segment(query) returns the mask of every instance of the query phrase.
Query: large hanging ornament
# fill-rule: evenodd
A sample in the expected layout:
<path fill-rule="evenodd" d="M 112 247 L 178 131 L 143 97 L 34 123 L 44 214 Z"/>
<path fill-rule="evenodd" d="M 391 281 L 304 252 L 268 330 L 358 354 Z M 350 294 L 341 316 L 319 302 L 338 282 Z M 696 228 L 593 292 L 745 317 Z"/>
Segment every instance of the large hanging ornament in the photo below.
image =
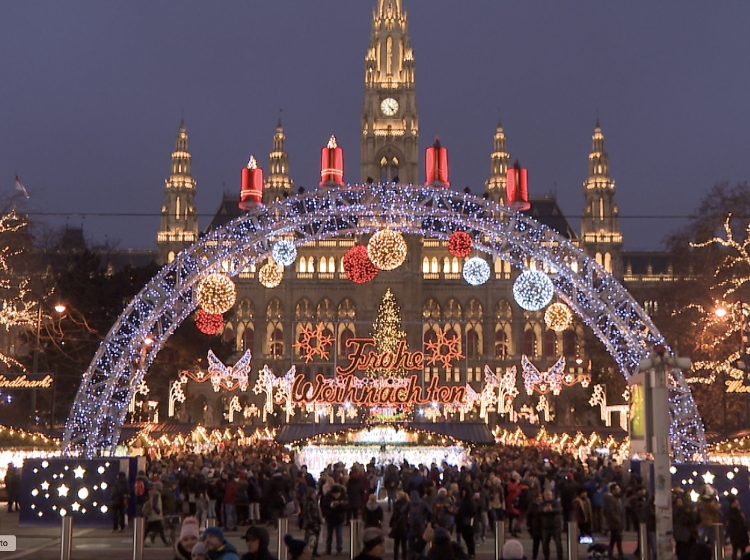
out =
<path fill-rule="evenodd" d="M 223 315 L 209 313 L 202 309 L 199 309 L 196 314 L 195 319 L 197 329 L 207 335 L 212 336 L 218 334 L 224 325 Z"/>
<path fill-rule="evenodd" d="M 487 282 L 490 277 L 490 268 L 486 260 L 480 257 L 472 257 L 465 262 L 463 266 L 463 277 L 470 285 L 477 286 L 481 285 Z"/>
<path fill-rule="evenodd" d="M 473 242 L 471 237 L 466 232 L 460 231 L 456 231 L 449 237 L 448 244 L 448 249 L 451 255 L 459 258 L 463 258 L 469 255 L 472 249 Z"/>
<path fill-rule="evenodd" d="M 202 309 L 211 314 L 222 314 L 232 308 L 236 301 L 236 287 L 230 278 L 222 274 L 210 274 L 203 279 L 198 285 L 196 295 L 198 303 Z"/>
<path fill-rule="evenodd" d="M 544 319 L 547 326 L 549 328 L 556 332 L 562 332 L 568 329 L 572 322 L 572 313 L 568 306 L 562 303 L 557 302 L 550 305 L 545 312 Z"/>
<path fill-rule="evenodd" d="M 272 257 L 275 262 L 286 267 L 292 265 L 296 261 L 297 255 L 297 251 L 294 243 L 289 240 L 282 239 L 275 243 L 272 248 Z"/>
<path fill-rule="evenodd" d="M 347 250 L 343 258 L 343 263 L 345 275 L 350 281 L 360 284 L 366 283 L 374 279 L 378 273 L 378 269 L 370 260 L 368 254 L 368 248 L 363 245 L 356 245 Z"/>
<path fill-rule="evenodd" d="M 259 271 L 259 280 L 262 285 L 267 288 L 274 288 L 281 284 L 283 277 L 283 273 L 284 267 L 272 260 L 269 260 Z"/>
<path fill-rule="evenodd" d="M 513 287 L 513 294 L 516 301 L 522 308 L 528 311 L 537 311 L 542 309 L 550 303 L 554 294 L 554 287 L 552 281 L 546 273 L 536 270 L 529 270 L 522 273 L 515 281 Z"/>
<path fill-rule="evenodd" d="M 400 233 L 389 230 L 381 230 L 374 234 L 371 238 L 368 244 L 368 256 L 370 260 L 375 266 L 381 270 L 393 270 L 400 266 L 406 259 L 407 251 L 407 245 L 403 237 Z"/>

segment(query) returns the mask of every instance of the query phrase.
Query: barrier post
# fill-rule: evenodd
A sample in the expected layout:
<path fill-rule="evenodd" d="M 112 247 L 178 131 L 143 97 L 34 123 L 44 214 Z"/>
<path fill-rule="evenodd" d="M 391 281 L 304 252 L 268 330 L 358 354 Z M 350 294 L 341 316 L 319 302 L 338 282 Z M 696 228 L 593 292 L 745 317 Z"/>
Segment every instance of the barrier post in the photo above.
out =
<path fill-rule="evenodd" d="M 502 560 L 502 552 L 505 542 L 505 524 L 504 520 L 499 520 L 495 522 L 495 560 Z"/>
<path fill-rule="evenodd" d="M 724 560 L 724 543 L 723 524 L 717 523 L 712 525 L 712 531 L 713 545 L 712 556 L 713 560 Z"/>
<path fill-rule="evenodd" d="M 73 518 L 68 516 L 62 518 L 61 538 L 60 559 L 63 560 L 70 560 L 72 551 L 72 540 Z"/>
<path fill-rule="evenodd" d="M 133 543 L 132 560 L 142 560 L 145 536 L 145 521 L 144 517 L 140 516 L 133 519 Z"/>
<path fill-rule="evenodd" d="M 647 527 L 646 523 L 640 523 L 639 526 L 638 541 L 639 557 L 638 555 L 639 560 L 646 560 L 648 557 L 648 548 Z"/>
<path fill-rule="evenodd" d="M 568 528 L 567 535 L 567 540 L 568 556 L 567 556 L 569 560 L 578 560 L 578 552 L 579 548 L 578 537 L 578 526 L 577 521 L 569 521 L 567 527 Z"/>
<path fill-rule="evenodd" d="M 352 559 L 358 555 L 362 547 L 361 543 L 362 533 L 363 521 L 358 519 L 352 519 L 350 522 L 350 558 Z"/>
<path fill-rule="evenodd" d="M 288 560 L 288 550 L 286 546 L 284 541 L 284 537 L 288 532 L 288 519 L 284 517 L 280 517 L 278 520 L 278 537 L 277 541 L 278 545 L 277 556 L 278 560 Z"/>

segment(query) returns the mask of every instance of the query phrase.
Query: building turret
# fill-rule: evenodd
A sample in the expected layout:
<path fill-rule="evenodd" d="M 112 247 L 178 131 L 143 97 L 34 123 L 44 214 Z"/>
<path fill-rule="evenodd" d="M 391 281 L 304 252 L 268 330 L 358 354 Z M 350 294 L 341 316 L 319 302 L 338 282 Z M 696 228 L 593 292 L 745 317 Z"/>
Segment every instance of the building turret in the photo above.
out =
<path fill-rule="evenodd" d="M 585 200 L 581 229 L 582 248 L 609 272 L 621 277 L 620 256 L 623 240 L 619 227 L 618 209 L 615 200 L 615 182 L 610 176 L 608 156 L 604 149 L 604 138 L 601 127 L 597 118 L 592 141 L 592 151 L 589 156 L 589 170 L 588 179 L 583 183 Z"/>
<path fill-rule="evenodd" d="M 361 161 L 361 182 L 395 182 L 403 184 L 418 184 L 418 123 L 415 92 L 414 57 L 409 38 L 406 12 L 402 9 L 401 0 L 378 0 L 378 5 L 373 14 L 372 29 L 369 46 L 365 59 L 365 89 L 362 116 Z"/>
<path fill-rule="evenodd" d="M 196 183 L 191 174 L 191 155 L 188 150 L 188 136 L 182 120 L 175 141 L 175 149 L 171 157 L 171 172 L 169 177 L 165 182 L 165 194 L 161 212 L 160 229 L 157 234 L 158 259 L 161 264 L 169 263 L 174 259 L 175 255 L 193 243 L 198 240 L 198 221 L 194 200 L 196 189 Z"/>
<path fill-rule="evenodd" d="M 491 155 L 491 167 L 490 176 L 485 185 L 488 198 L 501 205 L 505 205 L 507 200 L 507 195 L 506 191 L 507 183 L 507 176 L 509 165 L 509 155 L 506 149 L 506 137 L 501 123 L 498 123 L 494 139 L 494 149 Z"/>
<path fill-rule="evenodd" d="M 283 198 L 292 194 L 294 183 L 290 178 L 289 174 L 288 155 L 285 150 L 285 136 L 280 118 L 279 119 L 273 141 L 273 150 L 269 156 L 269 171 L 263 194 L 263 200 L 266 204 Z"/>

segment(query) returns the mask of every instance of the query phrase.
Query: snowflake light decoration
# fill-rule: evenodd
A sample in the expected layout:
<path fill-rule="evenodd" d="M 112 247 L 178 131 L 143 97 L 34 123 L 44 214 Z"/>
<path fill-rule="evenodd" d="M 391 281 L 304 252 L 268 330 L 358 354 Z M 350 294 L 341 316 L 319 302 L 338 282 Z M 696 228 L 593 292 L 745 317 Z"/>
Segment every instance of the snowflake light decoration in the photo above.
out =
<path fill-rule="evenodd" d="M 548 371 L 540 372 L 528 358 L 526 355 L 522 355 L 523 378 L 526 391 L 528 395 L 532 395 L 535 390 L 543 395 L 551 392 L 555 395 L 559 395 L 562 389 L 563 383 L 563 374 L 565 367 L 565 359 L 563 355 L 559 359 Z"/>
<path fill-rule="evenodd" d="M 515 301 L 523 308 L 528 311 L 537 311 L 542 309 L 550 303 L 554 294 L 554 287 L 552 282 L 548 275 L 542 271 L 534 270 L 527 270 L 520 275 L 514 283 L 512 289 Z"/>
<path fill-rule="evenodd" d="M 290 266 L 296 261 L 297 255 L 296 245 L 291 240 L 282 239 L 275 243 L 272 248 L 272 257 L 275 262 L 285 267 Z"/>
<path fill-rule="evenodd" d="M 550 305 L 545 312 L 544 319 L 547 326 L 555 332 L 563 332 L 569 328 L 573 319 L 571 310 L 565 304 L 557 302 Z"/>
<path fill-rule="evenodd" d="M 293 347 L 299 349 L 302 358 L 308 363 L 314 359 L 317 354 L 323 360 L 329 360 L 329 353 L 327 349 L 334 343 L 334 336 L 324 334 L 326 327 L 324 323 L 320 322 L 315 328 L 309 328 L 303 324 L 299 334 L 298 342 L 294 343 Z"/>
<path fill-rule="evenodd" d="M 473 242 L 470 235 L 463 231 L 457 231 L 450 235 L 448 242 L 448 250 L 451 255 L 459 258 L 463 258 L 469 255 L 472 249 Z"/>
<path fill-rule="evenodd" d="M 426 363 L 429 365 L 434 365 L 439 361 L 445 369 L 449 368 L 453 361 L 464 357 L 459 348 L 459 338 L 455 335 L 450 338 L 446 337 L 445 333 L 442 329 L 438 329 L 437 335 L 437 339 L 433 341 L 429 341 L 425 342 L 426 350 L 432 354 L 426 357 Z"/>
<path fill-rule="evenodd" d="M 478 286 L 487 282 L 490 277 L 490 268 L 486 260 L 480 257 L 472 257 L 465 262 L 463 266 L 463 277 L 471 286 Z"/>

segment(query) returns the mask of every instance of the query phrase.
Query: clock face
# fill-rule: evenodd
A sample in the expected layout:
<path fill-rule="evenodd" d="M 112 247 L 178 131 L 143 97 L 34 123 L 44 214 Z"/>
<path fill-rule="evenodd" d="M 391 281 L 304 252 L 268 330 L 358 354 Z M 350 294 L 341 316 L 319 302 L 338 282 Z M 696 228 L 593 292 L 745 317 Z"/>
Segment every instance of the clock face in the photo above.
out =
<path fill-rule="evenodd" d="M 382 112 L 385 116 L 392 117 L 398 112 L 399 106 L 398 102 L 392 98 L 385 98 L 381 103 L 380 107 Z"/>

